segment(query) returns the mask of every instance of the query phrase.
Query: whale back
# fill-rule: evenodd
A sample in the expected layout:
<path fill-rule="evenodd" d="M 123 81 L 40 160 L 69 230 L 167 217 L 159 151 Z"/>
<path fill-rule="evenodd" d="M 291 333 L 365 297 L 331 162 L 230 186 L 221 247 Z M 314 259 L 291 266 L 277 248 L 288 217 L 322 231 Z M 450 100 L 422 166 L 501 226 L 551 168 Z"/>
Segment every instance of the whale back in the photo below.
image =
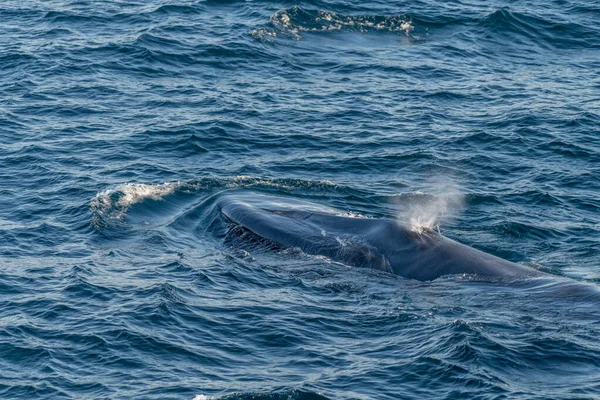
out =
<path fill-rule="evenodd" d="M 218 203 L 221 212 L 226 218 L 259 236 L 284 246 L 298 248 L 308 254 L 325 256 L 333 260 L 352 266 L 365 267 L 386 271 L 407 278 L 425 281 L 432 280 L 444 275 L 467 274 L 504 279 L 542 274 L 523 265 L 516 264 L 449 239 L 434 231 L 414 232 L 392 219 L 354 218 L 336 214 L 336 210 L 301 200 L 243 192 L 235 192 L 221 197 Z"/>

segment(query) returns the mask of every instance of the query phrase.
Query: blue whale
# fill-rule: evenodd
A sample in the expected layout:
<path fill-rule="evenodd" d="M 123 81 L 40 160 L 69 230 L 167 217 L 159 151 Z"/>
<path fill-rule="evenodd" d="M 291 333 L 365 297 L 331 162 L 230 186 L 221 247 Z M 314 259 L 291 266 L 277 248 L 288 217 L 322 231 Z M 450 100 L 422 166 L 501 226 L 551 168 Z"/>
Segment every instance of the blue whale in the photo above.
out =
<path fill-rule="evenodd" d="M 534 269 L 502 259 L 447 238 L 434 231 L 416 232 L 391 219 L 355 218 L 341 215 L 339 211 L 328 207 L 296 199 L 241 191 L 234 191 L 221 195 L 216 202 L 220 212 L 230 221 L 261 237 L 283 246 L 299 248 L 307 254 L 324 256 L 350 266 L 366 267 L 389 272 L 410 279 L 429 281 L 445 275 L 466 274 L 495 279 L 511 280 L 523 277 L 547 275 Z"/>

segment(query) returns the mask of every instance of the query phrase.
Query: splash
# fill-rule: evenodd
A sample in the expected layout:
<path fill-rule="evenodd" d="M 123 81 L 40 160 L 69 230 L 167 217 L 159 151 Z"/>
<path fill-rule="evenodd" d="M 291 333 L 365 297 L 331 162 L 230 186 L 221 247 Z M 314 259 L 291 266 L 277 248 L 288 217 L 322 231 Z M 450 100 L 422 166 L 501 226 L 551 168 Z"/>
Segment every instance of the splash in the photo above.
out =
<path fill-rule="evenodd" d="M 130 183 L 121 186 L 117 189 L 122 195 L 118 200 L 117 205 L 126 207 L 142 201 L 146 199 L 161 200 L 163 197 L 172 193 L 181 185 L 179 182 L 166 182 L 166 183 L 154 185 L 150 184 Z"/>
<path fill-rule="evenodd" d="M 300 39 L 301 32 L 324 32 L 339 31 L 358 32 L 362 33 L 375 31 L 393 33 L 400 33 L 408 36 L 415 28 L 410 17 L 403 15 L 377 16 L 370 15 L 364 16 L 355 16 L 339 14 L 324 10 L 313 10 L 294 7 L 278 11 L 271 16 L 271 24 L 277 29 L 256 28 L 249 33 L 256 38 L 264 39 L 276 36 L 278 32 L 285 36 Z"/>
<path fill-rule="evenodd" d="M 335 214 L 342 217 L 351 218 L 356 218 L 363 219 L 370 218 L 362 214 L 353 212 L 351 211 L 346 211 L 344 212 L 339 212 Z"/>
<path fill-rule="evenodd" d="M 452 181 L 446 181 L 442 182 L 437 182 L 430 191 L 430 195 L 422 192 L 416 192 L 408 195 L 407 203 L 404 201 L 400 201 L 403 211 L 398 212 L 398 219 L 404 222 L 414 232 L 421 234 L 425 232 L 437 230 L 439 233 L 441 224 L 455 218 L 464 205 L 464 194 L 460 193 L 458 186 Z"/>
<path fill-rule="evenodd" d="M 120 185 L 115 188 L 106 190 L 97 194 L 90 202 L 90 206 L 94 214 L 103 216 L 107 216 L 111 219 L 119 219 L 123 217 L 127 211 L 132 205 L 143 201 L 147 199 L 158 200 L 162 200 L 163 197 L 173 193 L 177 189 L 183 185 L 179 182 L 167 182 L 162 184 L 127 183 Z"/>

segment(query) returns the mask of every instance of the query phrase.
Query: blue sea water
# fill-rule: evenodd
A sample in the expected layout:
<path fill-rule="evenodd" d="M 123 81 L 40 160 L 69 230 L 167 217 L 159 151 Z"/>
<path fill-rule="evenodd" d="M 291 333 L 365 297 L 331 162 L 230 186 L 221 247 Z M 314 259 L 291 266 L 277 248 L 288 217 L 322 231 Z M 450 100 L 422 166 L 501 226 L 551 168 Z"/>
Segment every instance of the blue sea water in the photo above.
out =
<path fill-rule="evenodd" d="M 600 300 L 579 290 L 600 285 L 600 5 L 592 0 L 458 1 L 241 1 L 4 1 L 0 3 L 0 399 L 425 399 L 591 399 L 600 397 Z M 352 268 L 296 251 L 229 238 L 214 226 L 222 218 L 214 205 L 215 195 L 232 188 L 299 198 L 369 217 L 397 218 L 429 225 L 459 242 L 552 274 L 556 279 L 528 279 L 511 283 L 485 281 L 472 277 L 448 277 L 422 283 L 370 270 Z"/>

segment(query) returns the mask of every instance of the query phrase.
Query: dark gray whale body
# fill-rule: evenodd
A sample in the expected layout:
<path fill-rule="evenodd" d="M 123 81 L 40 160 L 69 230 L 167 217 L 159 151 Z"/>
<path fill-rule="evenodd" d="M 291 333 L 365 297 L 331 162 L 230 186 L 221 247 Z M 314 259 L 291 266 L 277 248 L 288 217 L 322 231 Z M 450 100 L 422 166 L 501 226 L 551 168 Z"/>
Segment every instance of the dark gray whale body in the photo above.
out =
<path fill-rule="evenodd" d="M 352 266 L 367 267 L 390 272 L 406 278 L 424 281 L 432 280 L 444 275 L 467 274 L 498 279 L 514 279 L 526 276 L 544 275 L 539 271 L 508 261 L 457 242 L 432 231 L 417 233 L 390 219 L 353 218 L 339 215 L 334 209 L 295 199 L 245 192 L 234 191 L 220 196 L 217 203 L 221 212 L 227 219 L 259 236 L 284 246 L 297 247 L 308 254 L 325 256 L 333 260 Z"/>

